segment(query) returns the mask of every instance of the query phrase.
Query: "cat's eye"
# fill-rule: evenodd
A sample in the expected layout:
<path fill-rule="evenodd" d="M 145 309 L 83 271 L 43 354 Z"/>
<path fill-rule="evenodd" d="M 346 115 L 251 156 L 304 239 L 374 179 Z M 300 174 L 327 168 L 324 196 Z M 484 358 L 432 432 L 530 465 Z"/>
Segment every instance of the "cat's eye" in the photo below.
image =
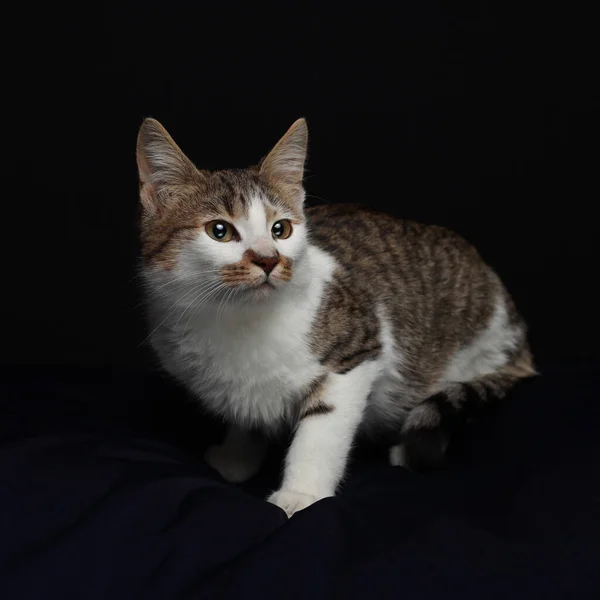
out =
<path fill-rule="evenodd" d="M 290 221 L 286 219 L 280 220 L 274 223 L 272 227 L 272 235 L 276 238 L 281 239 L 285 239 L 289 238 L 292 233 L 292 225 Z"/>
<path fill-rule="evenodd" d="M 220 242 L 228 242 L 238 237 L 236 230 L 232 225 L 224 221 L 217 220 L 207 223 L 205 226 L 206 233 L 213 239 Z"/>

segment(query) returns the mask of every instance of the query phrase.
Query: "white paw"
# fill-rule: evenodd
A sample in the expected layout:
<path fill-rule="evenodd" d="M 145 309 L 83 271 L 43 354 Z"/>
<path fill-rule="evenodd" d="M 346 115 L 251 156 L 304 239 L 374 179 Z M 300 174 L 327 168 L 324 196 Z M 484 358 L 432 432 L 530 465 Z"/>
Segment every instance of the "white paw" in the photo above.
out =
<path fill-rule="evenodd" d="M 261 457 L 250 453 L 243 456 L 222 445 L 213 445 L 208 448 L 204 456 L 205 461 L 214 469 L 226 480 L 232 483 L 241 483 L 246 481 L 252 477 L 259 471 L 261 464 Z"/>
<path fill-rule="evenodd" d="M 391 466 L 397 466 L 406 467 L 407 463 L 406 458 L 406 454 L 405 449 L 403 444 L 400 444 L 390 447 L 389 452 L 389 461 Z"/>
<path fill-rule="evenodd" d="M 280 490 L 273 493 L 267 500 L 269 502 L 278 506 L 286 512 L 288 518 L 292 516 L 295 513 L 306 508 L 317 501 L 318 497 L 293 491 L 284 490 Z"/>

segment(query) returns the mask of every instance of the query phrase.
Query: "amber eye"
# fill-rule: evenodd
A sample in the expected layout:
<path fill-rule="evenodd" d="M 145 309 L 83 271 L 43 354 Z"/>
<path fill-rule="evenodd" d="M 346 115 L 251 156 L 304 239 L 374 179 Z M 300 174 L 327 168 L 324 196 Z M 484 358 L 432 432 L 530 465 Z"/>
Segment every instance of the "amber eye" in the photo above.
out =
<path fill-rule="evenodd" d="M 272 233 L 275 238 L 284 239 L 289 238 L 292 233 L 292 223 L 288 220 L 285 219 L 275 222 L 272 227 Z"/>
<path fill-rule="evenodd" d="M 208 235 L 215 240 L 221 242 L 229 242 L 237 236 L 237 232 L 233 226 L 223 221 L 212 221 L 206 224 L 205 229 Z"/>

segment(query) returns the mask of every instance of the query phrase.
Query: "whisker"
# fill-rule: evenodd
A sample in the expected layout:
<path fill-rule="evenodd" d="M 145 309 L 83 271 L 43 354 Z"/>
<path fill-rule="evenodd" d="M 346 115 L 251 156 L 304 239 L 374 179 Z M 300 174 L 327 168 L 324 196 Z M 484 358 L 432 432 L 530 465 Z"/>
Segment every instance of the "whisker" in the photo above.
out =
<path fill-rule="evenodd" d="M 159 295 L 159 291 L 164 288 L 171 285 L 178 283 L 176 282 L 186 283 L 188 278 L 176 276 L 155 288 L 150 290 L 150 293 L 146 294 L 144 298 L 133 308 L 137 309 L 143 307 L 151 300 L 155 299 Z M 219 273 L 222 269 L 215 269 L 211 270 L 201 271 L 194 273 L 197 275 L 201 275 L 215 273 Z M 192 289 L 198 289 L 196 285 L 192 285 Z M 210 281 L 205 283 L 211 283 Z M 182 299 L 182 296 L 178 297 Z"/>
<path fill-rule="evenodd" d="M 224 297 L 219 306 L 217 310 L 217 314 L 216 318 L 219 323 L 220 319 L 221 310 L 225 310 L 226 305 L 229 298 L 235 290 L 235 289 L 237 289 L 232 287 L 227 293 Z"/>
<path fill-rule="evenodd" d="M 218 285 L 205 294 L 204 297 L 200 298 L 200 302 L 195 306 L 190 315 L 183 330 L 181 338 L 183 340 L 188 327 L 191 320 L 201 306 L 205 304 L 225 286 L 221 285 Z M 180 353 L 184 352 L 182 344 L 180 347 Z M 196 302 L 197 298 L 195 298 L 192 302 Z"/>
<path fill-rule="evenodd" d="M 146 337 L 138 346 L 139 347 L 143 345 L 167 320 L 178 308 L 178 302 L 189 296 L 193 293 L 199 290 L 204 284 L 204 282 L 198 286 L 196 286 L 181 296 L 177 298 L 163 319 Z"/>
<path fill-rule="evenodd" d="M 218 289 L 222 285 L 221 282 L 213 282 L 210 288 L 210 292 L 207 292 L 207 288 L 202 289 L 192 300 L 181 314 L 172 328 L 176 329 L 178 324 L 183 316 L 196 301 L 200 298 L 206 293 L 211 293 L 214 289 Z"/>

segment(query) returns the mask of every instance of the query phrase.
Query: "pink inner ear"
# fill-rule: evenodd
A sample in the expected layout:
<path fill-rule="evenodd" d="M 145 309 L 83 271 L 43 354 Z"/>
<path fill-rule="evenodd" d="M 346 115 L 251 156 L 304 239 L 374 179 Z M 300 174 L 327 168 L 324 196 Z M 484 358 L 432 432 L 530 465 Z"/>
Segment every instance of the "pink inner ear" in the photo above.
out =
<path fill-rule="evenodd" d="M 138 149 L 136 157 L 137 161 L 139 179 L 142 184 L 146 184 L 150 179 L 151 173 L 148 161 L 146 156 L 144 150 Z"/>
<path fill-rule="evenodd" d="M 148 213 L 152 215 L 156 214 L 158 212 L 158 208 L 155 196 L 154 186 L 149 183 L 141 183 L 140 190 L 140 201 L 144 210 Z"/>
<path fill-rule="evenodd" d="M 261 166 L 261 173 L 276 183 L 291 186 L 301 187 L 307 150 L 308 132 L 304 119 L 299 119 L 290 128 L 265 158 Z"/>

